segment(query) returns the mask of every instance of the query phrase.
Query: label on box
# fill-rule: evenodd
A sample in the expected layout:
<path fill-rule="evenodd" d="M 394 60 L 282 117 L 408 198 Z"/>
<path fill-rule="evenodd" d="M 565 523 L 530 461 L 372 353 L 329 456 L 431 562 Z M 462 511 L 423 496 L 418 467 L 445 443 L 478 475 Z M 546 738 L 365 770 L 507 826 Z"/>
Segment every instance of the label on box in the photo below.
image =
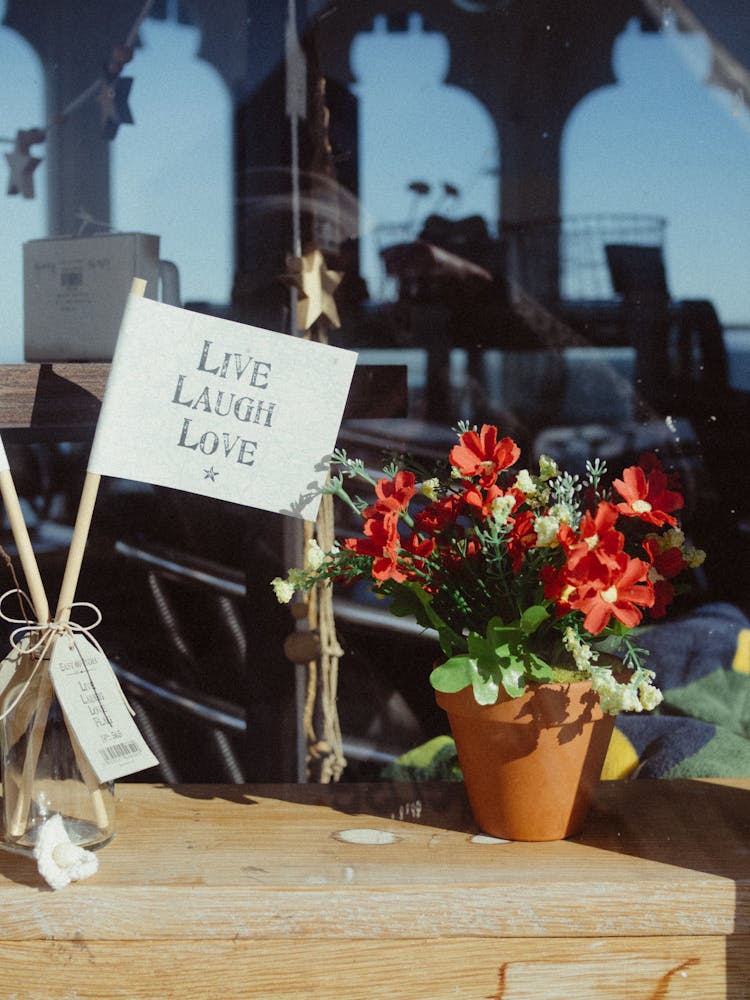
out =
<path fill-rule="evenodd" d="M 66 635 L 55 642 L 50 657 L 50 675 L 68 725 L 73 732 L 100 782 L 108 782 L 155 765 L 158 761 L 144 741 L 132 717 L 112 668 L 104 654 L 82 635 Z"/>
<path fill-rule="evenodd" d="M 141 233 L 109 233 L 86 237 L 60 237 L 27 241 L 23 249 L 24 285 L 24 348 L 26 361 L 111 361 L 124 308 L 133 277 L 141 277 L 147 281 L 146 296 L 157 297 L 159 284 L 159 236 Z"/>

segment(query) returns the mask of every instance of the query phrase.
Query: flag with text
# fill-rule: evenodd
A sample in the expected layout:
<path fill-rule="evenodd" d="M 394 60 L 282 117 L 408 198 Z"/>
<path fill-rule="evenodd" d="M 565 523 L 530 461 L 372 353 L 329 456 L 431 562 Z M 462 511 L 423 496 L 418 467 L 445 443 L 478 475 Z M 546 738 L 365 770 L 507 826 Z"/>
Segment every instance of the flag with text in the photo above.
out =
<path fill-rule="evenodd" d="M 179 489 L 314 521 L 319 504 L 319 490 L 327 476 L 328 459 L 334 447 L 357 360 L 354 352 L 193 312 L 130 295 L 125 309 L 88 466 L 90 472 Z"/>

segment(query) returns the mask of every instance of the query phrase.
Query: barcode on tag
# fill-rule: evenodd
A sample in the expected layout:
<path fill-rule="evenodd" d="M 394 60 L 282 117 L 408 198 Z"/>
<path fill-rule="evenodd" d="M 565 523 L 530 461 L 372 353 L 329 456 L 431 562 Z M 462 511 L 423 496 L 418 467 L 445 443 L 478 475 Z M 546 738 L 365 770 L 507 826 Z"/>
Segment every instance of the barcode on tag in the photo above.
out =
<path fill-rule="evenodd" d="M 104 654 L 82 635 L 61 637 L 55 643 L 50 656 L 50 675 L 68 726 L 75 734 L 82 750 L 100 782 L 113 781 L 126 775 L 154 766 L 158 761 L 143 739 L 128 709 L 111 665 Z"/>
<path fill-rule="evenodd" d="M 139 745 L 134 742 L 118 744 L 100 749 L 100 754 L 103 760 L 108 761 L 117 760 L 135 755 L 139 752 Z"/>

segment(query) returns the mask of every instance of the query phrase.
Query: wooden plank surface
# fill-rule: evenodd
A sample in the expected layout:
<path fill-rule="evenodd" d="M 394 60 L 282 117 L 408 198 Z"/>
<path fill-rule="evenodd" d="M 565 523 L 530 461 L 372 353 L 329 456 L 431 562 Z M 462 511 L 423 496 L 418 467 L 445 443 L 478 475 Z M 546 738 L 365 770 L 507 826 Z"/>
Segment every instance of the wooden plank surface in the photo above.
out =
<path fill-rule="evenodd" d="M 107 942 L 59 941 L 0 944 L 3 996 L 26 1000 L 310 1000 L 480 1000 L 713 1000 L 747 997 L 750 985 L 747 963 L 727 962 L 726 941 L 715 937 L 550 939 L 542 941 L 480 938 L 444 940 L 418 939 L 407 941 L 341 941 L 301 939 L 297 941 Z"/>
<path fill-rule="evenodd" d="M 109 365 L 96 363 L 26 364 L 0 366 L 0 429 L 52 434 L 76 438 L 90 434 L 96 422 L 109 371 Z M 345 418 L 381 418 L 406 416 L 407 403 L 406 367 L 401 365 L 379 366 L 358 365 L 355 370 L 351 389 L 345 412 Z"/>
<path fill-rule="evenodd" d="M 604 784 L 589 825 L 581 836 L 555 844 L 475 843 L 462 786 L 453 784 L 348 786 L 180 786 L 165 788 L 134 784 L 118 786 L 118 835 L 100 854 L 101 868 L 96 877 L 56 893 L 46 892 L 30 859 L 0 853 L 0 941 L 182 939 L 426 939 L 480 936 L 500 938 L 725 935 L 750 933 L 750 783 L 638 782 Z M 349 830 L 377 830 L 395 835 L 395 843 L 374 846 L 344 842 L 336 836 Z"/>
<path fill-rule="evenodd" d="M 96 422 L 109 370 L 109 364 L 34 364 L 4 365 L 0 367 L 0 429 L 33 429 L 39 431 L 57 429 L 64 433 L 90 431 Z"/>
<path fill-rule="evenodd" d="M 461 785 L 446 783 L 318 786 L 182 786 L 118 785 L 118 834 L 100 853 L 101 871 L 91 879 L 54 893 L 44 887 L 31 860 L 0 851 L 0 969 L 4 995 L 15 1000 L 344 1000 L 673 1000 L 739 1000 L 750 994 L 750 928 L 748 919 L 750 780 L 604 783 L 585 833 L 558 844 L 478 843 Z M 347 830 L 373 830 L 396 837 L 392 844 L 353 844 L 339 838 Z"/>

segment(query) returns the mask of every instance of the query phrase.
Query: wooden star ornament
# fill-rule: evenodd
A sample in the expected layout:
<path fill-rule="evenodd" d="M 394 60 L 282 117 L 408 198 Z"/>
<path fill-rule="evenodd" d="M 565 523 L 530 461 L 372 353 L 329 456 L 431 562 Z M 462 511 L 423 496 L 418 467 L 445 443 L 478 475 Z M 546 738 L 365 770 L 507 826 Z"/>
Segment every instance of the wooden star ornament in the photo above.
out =
<path fill-rule="evenodd" d="M 45 137 L 44 131 L 40 129 L 18 130 L 16 137 L 13 152 L 4 154 L 10 168 L 10 175 L 7 191 L 7 195 L 15 195 L 19 194 L 28 199 L 34 199 L 34 190 L 33 173 L 43 159 L 31 155 L 30 150 L 32 144 L 44 141 Z"/>
<path fill-rule="evenodd" d="M 121 124 L 133 124 L 133 118 L 128 105 L 128 100 L 133 81 L 133 77 L 118 77 L 115 79 L 103 81 L 96 99 L 100 106 L 102 125 L 102 134 L 105 139 L 112 140 Z"/>
<path fill-rule="evenodd" d="M 288 272 L 284 277 L 285 283 L 297 288 L 299 295 L 297 305 L 297 330 L 308 330 L 321 318 L 333 326 L 340 327 L 341 323 L 334 297 L 335 292 L 343 277 L 342 273 L 329 270 L 324 257 L 319 249 L 313 248 L 300 257 L 287 257 Z"/>

